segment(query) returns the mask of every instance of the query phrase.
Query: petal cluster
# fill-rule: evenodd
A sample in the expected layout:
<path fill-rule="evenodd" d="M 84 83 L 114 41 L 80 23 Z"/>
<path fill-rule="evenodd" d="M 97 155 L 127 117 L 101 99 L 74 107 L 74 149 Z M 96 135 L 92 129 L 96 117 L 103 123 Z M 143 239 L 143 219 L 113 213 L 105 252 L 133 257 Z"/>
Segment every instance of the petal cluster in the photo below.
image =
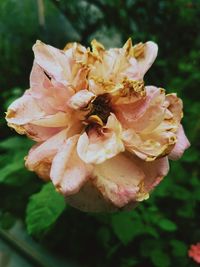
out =
<path fill-rule="evenodd" d="M 35 172 L 46 181 L 51 180 L 59 192 L 63 194 L 72 206 L 85 211 L 112 211 L 134 207 L 137 203 L 148 198 L 150 192 L 162 179 L 168 172 L 168 158 L 177 159 L 181 157 L 185 149 L 190 145 L 181 124 L 183 103 L 175 94 L 166 94 L 164 89 L 145 85 L 144 76 L 156 58 L 158 49 L 157 45 L 151 41 L 133 45 L 130 38 L 123 47 L 106 50 L 103 45 L 94 39 L 91 44 L 91 49 L 76 43 L 67 44 L 63 51 L 38 41 L 33 47 L 35 57 L 30 78 L 30 89 L 26 90 L 23 96 L 15 101 L 9 106 L 6 117 L 9 126 L 13 128 L 20 134 L 25 134 L 36 142 L 27 156 L 25 164 L 28 169 Z"/>

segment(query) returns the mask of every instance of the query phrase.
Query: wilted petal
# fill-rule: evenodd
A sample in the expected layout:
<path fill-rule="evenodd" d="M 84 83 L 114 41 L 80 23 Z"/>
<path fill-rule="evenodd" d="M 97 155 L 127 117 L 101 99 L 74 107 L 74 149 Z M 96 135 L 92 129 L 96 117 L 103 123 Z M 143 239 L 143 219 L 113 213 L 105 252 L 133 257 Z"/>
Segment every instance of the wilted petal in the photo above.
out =
<path fill-rule="evenodd" d="M 77 61 L 75 57 L 76 53 L 73 50 L 77 48 L 72 46 L 72 47 L 65 51 L 57 49 L 49 45 L 45 44 L 38 40 L 34 46 L 33 45 L 33 49 L 35 56 L 35 62 L 43 68 L 43 69 L 48 75 L 59 83 L 65 86 L 70 86 L 70 85 L 74 87 L 76 91 L 86 88 L 87 84 L 86 78 L 88 71 L 88 67 Z"/>
<path fill-rule="evenodd" d="M 150 191 L 159 184 L 163 177 L 166 176 L 169 170 L 169 166 L 168 157 L 163 157 L 150 162 L 147 162 L 140 159 L 136 157 L 134 157 L 134 160 L 137 166 L 142 169 L 145 175 L 145 178 L 143 182 L 143 190 L 144 192 L 148 192 Z"/>
<path fill-rule="evenodd" d="M 178 96 L 174 93 L 166 95 L 166 100 L 168 104 L 168 106 L 167 106 L 169 111 L 173 114 L 173 118 L 178 122 L 176 123 L 180 123 L 181 120 L 183 116 L 183 104 L 181 99 L 177 97 Z"/>
<path fill-rule="evenodd" d="M 146 86 L 146 97 L 140 98 L 136 101 L 125 104 L 118 102 L 114 107 L 117 117 L 121 123 L 125 128 L 131 128 L 138 132 L 143 130 L 148 131 L 152 131 L 152 129 L 156 128 L 162 120 L 164 116 L 166 108 L 164 105 L 165 97 L 164 91 L 162 89 L 152 86 Z"/>
<path fill-rule="evenodd" d="M 31 72 L 30 79 L 31 90 L 29 90 L 30 94 L 36 99 L 38 104 L 47 114 L 51 114 L 55 113 L 59 111 L 69 111 L 68 107 L 67 102 L 72 95 L 73 95 L 75 91 L 69 86 L 63 86 L 63 84 L 59 83 L 53 79 L 51 79 L 46 75 L 44 71 L 35 61 Z"/>
<path fill-rule="evenodd" d="M 6 117 L 7 122 L 12 124 L 23 125 L 31 122 L 34 120 L 42 118 L 45 114 L 45 113 L 39 106 L 36 100 L 28 93 L 29 91 L 27 90 L 27 93 L 18 99 L 13 102 L 8 108 L 7 114 Z"/>
<path fill-rule="evenodd" d="M 190 144 L 184 132 L 182 125 L 180 125 L 178 129 L 177 136 L 177 140 L 176 144 L 170 154 L 169 153 L 169 158 L 173 160 L 177 160 L 178 159 L 182 156 L 184 152 L 190 145 Z"/>
<path fill-rule="evenodd" d="M 67 130 L 63 130 L 46 141 L 40 144 L 40 143 L 34 146 L 29 152 L 28 156 L 27 156 L 25 164 L 28 169 L 37 173 L 40 177 L 45 179 L 49 178 L 49 173 L 52 161 L 52 160 L 60 148 L 64 143 L 67 137 Z"/>
<path fill-rule="evenodd" d="M 144 175 L 143 171 L 139 168 L 137 166 L 132 159 L 125 155 L 126 154 L 121 153 L 113 158 L 106 161 L 101 164 L 96 165 L 94 173 L 93 183 L 98 189 L 102 194 L 107 201 L 111 201 L 114 205 L 118 207 L 122 207 L 131 201 L 135 201 L 136 199 L 137 193 L 140 189 L 140 182 L 144 179 Z"/>
<path fill-rule="evenodd" d="M 121 140 L 121 125 L 113 114 L 109 116 L 107 123 L 105 127 L 99 127 L 101 126 L 94 127 L 88 131 L 88 135 L 86 132 L 81 135 L 78 141 L 77 147 L 77 151 L 79 156 L 84 162 L 89 163 L 93 163 L 97 164 L 101 163 L 106 160 L 113 157 L 124 150 L 124 146 Z"/>
<path fill-rule="evenodd" d="M 54 184 L 59 191 L 66 196 L 73 194 L 78 192 L 81 187 L 86 182 L 89 177 L 91 173 L 92 167 L 81 160 L 78 156 L 76 151 L 76 147 L 77 141 L 79 136 L 77 135 L 68 139 L 60 149 L 57 154 L 53 160 L 51 170 L 50 176 Z"/>
<path fill-rule="evenodd" d="M 68 58 L 65 54 L 64 51 L 62 51 L 49 45 L 47 45 L 41 42 L 42 41 L 37 41 L 35 45 L 33 46 L 33 50 L 35 55 L 35 59 L 36 63 L 42 67 L 50 75 L 58 81 L 66 85 L 68 80 L 67 78 L 69 77 L 71 73 L 70 68 L 71 63 L 72 65 L 72 59 Z"/>
<path fill-rule="evenodd" d="M 120 154 L 111 159 L 108 160 L 101 164 L 95 165 L 93 175 L 81 189 L 79 192 L 66 198 L 69 204 L 81 210 L 89 212 L 102 212 L 122 210 L 133 208 L 136 204 L 138 202 L 148 198 L 150 191 L 154 189 L 168 172 L 169 166 L 167 157 L 156 160 L 152 162 L 146 162 L 130 155 L 129 153 L 120 153 Z"/>
<path fill-rule="evenodd" d="M 143 79 L 143 77 L 148 70 L 151 66 L 155 60 L 157 56 L 158 51 L 158 47 L 157 44 L 151 41 L 149 41 L 144 44 L 145 45 L 144 52 L 144 56 L 138 58 L 137 61 L 138 59 L 139 76 L 138 78 L 141 79 Z"/>

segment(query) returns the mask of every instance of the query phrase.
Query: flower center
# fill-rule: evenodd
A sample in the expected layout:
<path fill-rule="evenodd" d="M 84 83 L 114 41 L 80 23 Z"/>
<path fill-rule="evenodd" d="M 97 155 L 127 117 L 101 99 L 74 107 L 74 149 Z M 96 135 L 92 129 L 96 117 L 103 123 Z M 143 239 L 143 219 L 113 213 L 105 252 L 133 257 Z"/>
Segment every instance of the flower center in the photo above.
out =
<path fill-rule="evenodd" d="M 111 97 L 109 93 L 105 93 L 96 97 L 96 99 L 92 102 L 92 106 L 91 110 L 87 116 L 87 118 L 88 122 L 92 123 L 102 124 L 106 123 L 111 111 L 112 111 L 111 102 Z"/>

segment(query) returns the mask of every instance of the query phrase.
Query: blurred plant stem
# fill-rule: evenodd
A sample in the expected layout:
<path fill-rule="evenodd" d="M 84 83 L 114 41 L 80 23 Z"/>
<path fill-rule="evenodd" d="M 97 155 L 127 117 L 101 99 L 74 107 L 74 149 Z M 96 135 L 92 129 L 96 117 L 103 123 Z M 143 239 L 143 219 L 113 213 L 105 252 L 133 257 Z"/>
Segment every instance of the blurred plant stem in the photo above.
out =
<path fill-rule="evenodd" d="M 37 0 L 38 10 L 38 14 L 39 24 L 41 27 L 45 27 L 45 10 L 44 1 L 42 0 Z"/>

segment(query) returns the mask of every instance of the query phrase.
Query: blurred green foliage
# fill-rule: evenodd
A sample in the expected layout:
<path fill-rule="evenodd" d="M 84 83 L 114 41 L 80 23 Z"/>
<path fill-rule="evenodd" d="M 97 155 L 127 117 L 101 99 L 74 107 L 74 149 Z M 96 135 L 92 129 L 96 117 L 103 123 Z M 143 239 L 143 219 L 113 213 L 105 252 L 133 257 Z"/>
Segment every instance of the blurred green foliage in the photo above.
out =
<path fill-rule="evenodd" d="M 33 59 L 31 48 L 34 43 L 38 39 L 61 48 L 69 41 L 78 41 L 87 46 L 93 37 L 102 42 L 108 47 L 120 46 L 131 36 L 134 42 L 152 40 L 156 41 L 159 46 L 158 58 L 154 65 L 145 77 L 146 83 L 164 87 L 168 92 L 175 91 L 184 100 L 184 115 L 183 123 L 192 145 L 180 161 L 171 163 L 171 169 L 169 174 L 154 192 L 149 200 L 141 204 L 134 211 L 109 214 L 86 214 L 69 207 L 65 210 L 63 198 L 55 192 L 51 184 L 45 184 L 33 174 L 25 170 L 23 160 L 32 144 L 27 138 L 17 136 L 8 129 L 2 115 L 0 132 L 2 140 L 0 144 L 0 193 L 1 197 L 0 206 L 0 227 L 9 228 L 14 222 L 15 218 L 20 218 L 26 222 L 28 232 L 54 254 L 72 259 L 87 267 L 117 266 L 122 267 L 141 267 L 196 266 L 194 262 L 188 258 L 187 251 L 190 245 L 200 241 L 200 186 L 199 169 L 200 97 L 200 91 L 198 87 L 200 83 L 200 0 L 153 0 L 149 1 L 141 0 L 88 0 L 70 1 L 44 0 L 44 15 L 45 23 L 41 25 L 38 15 L 38 2 L 34 0 L 0 0 L 0 85 L 1 113 L 5 112 L 9 103 L 22 94 L 24 89 L 28 87 L 29 77 Z"/>

